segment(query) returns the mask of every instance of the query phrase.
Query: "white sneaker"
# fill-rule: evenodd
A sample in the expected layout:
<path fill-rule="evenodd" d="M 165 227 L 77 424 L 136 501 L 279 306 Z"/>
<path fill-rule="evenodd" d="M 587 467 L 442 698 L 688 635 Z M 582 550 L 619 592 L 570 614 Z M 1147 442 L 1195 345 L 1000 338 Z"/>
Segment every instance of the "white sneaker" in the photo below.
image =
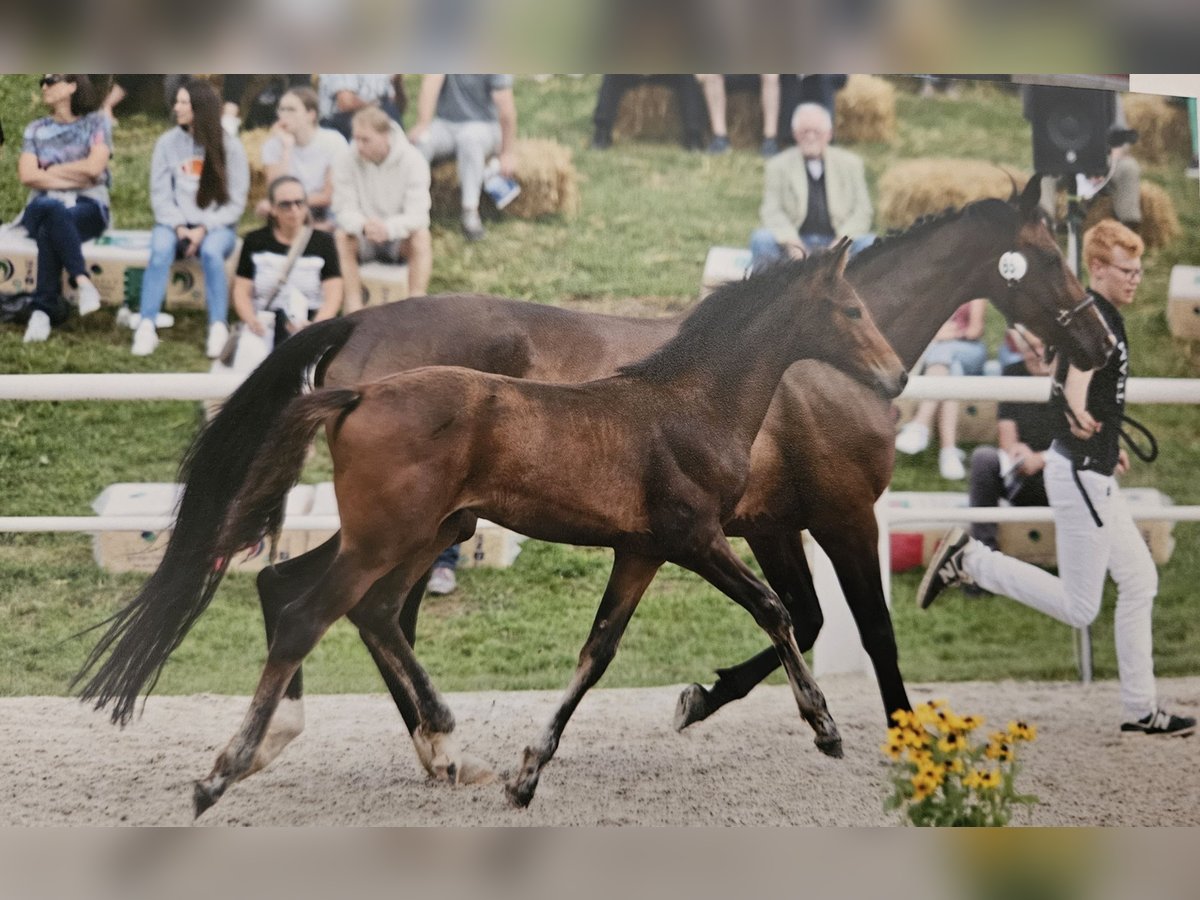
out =
<path fill-rule="evenodd" d="M 77 295 L 77 303 L 80 316 L 86 316 L 98 310 L 101 305 L 101 299 L 98 289 L 89 281 L 79 281 Z"/>
<path fill-rule="evenodd" d="M 440 566 L 433 569 L 426 589 L 430 594 L 440 596 L 446 595 L 455 591 L 457 587 L 455 571 L 447 566 Z"/>
<path fill-rule="evenodd" d="M 918 422 L 910 422 L 902 427 L 895 440 L 896 449 L 901 452 L 912 455 L 922 452 L 928 447 L 929 439 L 929 427 Z"/>
<path fill-rule="evenodd" d="M 125 324 L 132 330 L 136 330 L 139 326 L 141 322 L 141 315 L 138 313 L 131 313 L 126 307 L 122 307 L 118 314 L 117 320 L 118 324 Z M 156 328 L 160 329 L 173 327 L 175 320 L 171 313 L 161 312 L 156 315 L 155 324 Z M 121 314 L 122 312 L 126 314 L 122 318 Z"/>
<path fill-rule="evenodd" d="M 949 480 L 963 480 L 966 475 L 963 463 L 965 456 L 964 451 L 956 447 L 942 447 L 939 452 L 939 470 L 942 478 Z"/>
<path fill-rule="evenodd" d="M 159 342 L 155 327 L 152 322 L 147 321 L 139 324 L 134 334 L 131 349 L 132 356 L 147 356 L 153 353 L 157 347 Z"/>
<path fill-rule="evenodd" d="M 43 311 L 38 310 L 31 314 L 23 339 L 23 343 L 33 343 L 46 341 L 50 335 L 51 325 L 48 315 Z"/>
<path fill-rule="evenodd" d="M 211 359 L 219 358 L 229 338 L 229 329 L 225 322 L 214 322 L 209 327 L 206 345 L 206 356 Z"/>

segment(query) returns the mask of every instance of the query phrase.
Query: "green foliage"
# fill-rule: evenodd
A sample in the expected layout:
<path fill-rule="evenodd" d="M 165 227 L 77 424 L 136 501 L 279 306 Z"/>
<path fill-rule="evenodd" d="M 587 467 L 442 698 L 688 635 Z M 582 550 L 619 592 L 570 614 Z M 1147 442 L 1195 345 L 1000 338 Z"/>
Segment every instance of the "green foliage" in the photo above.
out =
<path fill-rule="evenodd" d="M 516 82 L 522 134 L 559 140 L 574 150 L 583 202 L 579 218 L 528 222 L 498 218 L 478 245 L 465 243 L 454 220 L 434 221 L 434 291 L 488 291 L 580 308 L 652 314 L 680 309 L 693 301 L 708 246 L 744 245 L 757 220 L 763 161 L 741 150 L 717 157 L 685 152 L 677 146 L 628 141 L 602 153 L 587 149 L 598 77 Z M 604 587 L 611 554 L 529 542 L 511 570 L 463 570 L 457 595 L 428 600 L 420 627 L 419 651 L 441 688 L 558 688 L 566 683 Z M 201 416 L 194 403 L 0 403 L 0 515 L 89 514 L 91 501 L 109 482 L 170 480 Z M 87 536 L 0 535 L 0 695 L 62 693 L 95 637 L 66 638 L 106 617 L 137 591 L 143 577 L 103 573 L 94 566 Z M 893 614 L 903 670 L 910 680 L 1075 677 L 1071 630 L 1012 602 L 968 599 L 951 591 L 927 614 L 912 602 L 919 575 L 910 572 L 893 579 Z M 767 645 L 748 615 L 689 573 L 667 566 L 651 587 L 603 684 L 616 686 L 699 681 Z M 872 185 L 894 161 L 920 155 L 967 156 L 1029 166 L 1029 132 L 1015 97 L 990 85 L 970 86 L 958 100 L 897 93 L 899 128 L 896 144 L 860 146 Z M 43 345 L 24 345 L 18 328 L 0 327 L 0 372 L 154 372 L 206 370 L 203 314 L 181 310 L 153 357 L 130 357 L 129 336 L 107 308 L 83 321 L 73 320 Z M 251 691 L 263 657 L 262 625 L 251 576 L 233 574 L 167 667 L 158 689 L 167 693 Z M 1134 375 L 1196 376 L 1197 356 L 1191 347 L 1168 336 L 1164 315 L 1170 266 L 1200 261 L 1200 210 L 1193 183 L 1174 167 L 1146 166 L 1145 176 L 1164 186 L 1176 201 L 1185 236 L 1149 259 L 1138 300 L 1128 312 Z M 1156 671 L 1162 676 L 1200 672 L 1197 525 L 1180 524 L 1174 559 L 1162 569 L 1155 618 Z M 1194 408 L 1151 405 L 1133 410 L 1160 438 L 1163 456 L 1154 466 L 1136 465 L 1124 483 L 1159 487 L 1180 503 L 1198 502 L 1194 473 L 1200 466 Z M 119 228 L 150 226 L 147 184 L 150 150 L 167 122 L 130 114 L 115 129 L 113 208 Z M 320 644 L 307 667 L 309 689 L 326 692 L 379 690 L 381 682 L 352 628 L 341 622 Z M 15 172 L 23 125 L 41 113 L 34 76 L 0 76 L 0 111 L 10 142 L 0 153 L 0 220 L 12 220 L 25 200 Z M 898 460 L 893 485 L 896 490 L 944 490 L 933 451 Z M 1115 678 L 1111 588 L 1093 632 L 1097 677 Z M 329 479 L 329 458 L 322 448 L 306 470 L 305 481 Z M 1001 323 L 991 310 L 988 330 L 994 344 Z"/>

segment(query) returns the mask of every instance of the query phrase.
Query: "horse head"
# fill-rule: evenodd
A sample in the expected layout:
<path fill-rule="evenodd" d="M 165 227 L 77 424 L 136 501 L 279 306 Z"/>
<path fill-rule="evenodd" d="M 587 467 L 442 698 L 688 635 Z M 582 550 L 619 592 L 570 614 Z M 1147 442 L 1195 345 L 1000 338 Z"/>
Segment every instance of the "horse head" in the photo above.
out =
<path fill-rule="evenodd" d="M 1011 244 L 1000 253 L 994 276 L 1001 285 L 992 296 L 996 299 L 1004 297 L 1005 302 L 998 304 L 1011 322 L 1019 322 L 1043 339 L 1049 355 L 1056 348 L 1064 352 L 1079 369 L 1091 369 L 1103 365 L 1116 343 L 1110 330 L 1058 247 L 1039 205 L 1041 177 L 1035 173 L 1016 202 L 1016 227 Z"/>
<path fill-rule="evenodd" d="M 889 342 L 879 330 L 870 312 L 853 286 L 844 276 L 851 243 L 850 238 L 844 238 L 815 260 L 813 317 L 805 319 L 804 327 L 816 330 L 822 336 L 813 357 L 829 362 L 869 386 L 886 399 L 892 399 L 900 394 L 907 382 L 907 370 Z"/>

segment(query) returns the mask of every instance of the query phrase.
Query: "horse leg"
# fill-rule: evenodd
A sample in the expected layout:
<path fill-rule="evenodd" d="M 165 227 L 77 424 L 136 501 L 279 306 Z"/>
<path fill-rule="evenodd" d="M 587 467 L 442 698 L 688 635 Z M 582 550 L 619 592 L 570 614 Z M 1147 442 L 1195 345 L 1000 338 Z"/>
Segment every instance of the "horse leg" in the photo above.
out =
<path fill-rule="evenodd" d="M 663 563 L 662 559 L 653 559 L 617 550 L 613 568 L 590 632 L 580 654 L 577 669 L 554 715 L 538 742 L 524 749 L 520 767 L 506 782 L 506 794 L 513 804 L 522 807 L 528 806 L 536 789 L 542 769 L 555 753 L 566 724 L 585 694 L 601 677 L 615 654 L 619 642 L 640 599 Z"/>
<path fill-rule="evenodd" d="M 718 535 L 711 545 L 707 555 L 697 557 L 687 562 L 688 567 L 747 609 L 771 639 L 777 653 L 782 660 L 801 714 L 816 733 L 815 745 L 825 754 L 837 758 L 842 757 L 842 744 L 836 724 L 827 709 L 824 697 L 803 660 L 792 627 L 791 616 L 778 596 L 758 579 L 736 555 L 723 535 Z"/>
<path fill-rule="evenodd" d="M 250 773 L 272 717 L 287 687 L 303 660 L 333 622 L 353 608 L 383 571 L 367 566 L 355 556 L 342 552 L 312 589 L 280 611 L 265 666 L 247 714 L 239 730 L 218 757 L 211 773 L 204 780 L 196 782 L 194 792 L 194 809 L 197 817 L 219 800 L 229 786 Z"/>
<path fill-rule="evenodd" d="M 898 665 L 898 651 L 891 619 L 884 592 L 878 552 L 878 528 L 873 509 L 869 507 L 856 519 L 847 516 L 834 526 L 813 529 L 813 536 L 829 556 L 837 574 L 845 598 L 856 623 L 862 644 L 872 662 L 881 693 L 888 726 L 891 713 L 899 709 L 912 710 Z"/>
<path fill-rule="evenodd" d="M 802 653 L 810 648 L 823 620 L 799 532 L 747 537 L 747 541 L 760 565 L 769 584 L 776 592 L 791 615 L 798 646 Z M 782 664 L 775 647 L 770 647 L 734 666 L 717 670 L 718 679 L 710 690 L 695 682 L 683 690 L 677 703 L 674 724 L 677 731 L 709 717 L 725 704 L 741 698 Z"/>

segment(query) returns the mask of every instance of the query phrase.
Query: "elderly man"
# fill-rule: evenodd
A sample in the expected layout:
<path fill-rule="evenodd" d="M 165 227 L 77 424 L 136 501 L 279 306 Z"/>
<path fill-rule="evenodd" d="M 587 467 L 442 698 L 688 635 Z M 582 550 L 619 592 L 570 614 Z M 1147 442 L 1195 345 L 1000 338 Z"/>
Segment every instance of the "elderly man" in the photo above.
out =
<path fill-rule="evenodd" d="M 1115 335 L 1118 344 L 1103 368 L 1081 373 L 1060 357 L 1057 372 L 1065 386 L 1050 449 L 1039 462 L 1055 522 L 1058 576 L 995 551 L 957 527 L 950 531 L 935 551 L 916 594 L 919 605 L 927 609 L 947 587 L 969 585 L 1010 598 L 1077 629 L 1090 625 L 1100 611 L 1106 576 L 1111 574 L 1117 586 L 1114 632 L 1121 699 L 1126 713 L 1119 732 L 1126 735 L 1186 735 L 1195 731 L 1195 717 L 1169 713 L 1158 704 L 1153 668 L 1152 620 L 1159 573 L 1118 488 L 1115 476 L 1129 470 L 1129 457 L 1120 442 L 1130 358 L 1121 310 L 1131 304 L 1141 281 L 1144 244 L 1138 235 L 1115 220 L 1103 220 L 1083 235 L 1083 253 L 1091 279 L 1088 295 Z"/>
<path fill-rule="evenodd" d="M 427 292 L 432 265 L 432 247 L 429 227 L 431 202 L 429 166 L 420 152 L 413 147 L 400 127 L 377 106 L 360 109 L 352 118 L 352 147 L 333 163 L 333 210 L 337 228 L 335 236 L 345 291 L 344 311 L 352 313 L 363 306 L 359 262 L 408 262 L 409 294 L 417 297 Z"/>
<path fill-rule="evenodd" d="M 792 119 L 792 129 L 797 145 L 778 154 L 766 164 L 764 193 L 761 209 L 762 227 L 752 234 L 750 246 L 755 271 L 785 257 L 801 258 L 846 236 L 853 238 L 852 254 L 870 244 L 875 238 L 869 233 L 873 214 L 861 158 L 847 150 L 830 146 L 833 130 L 832 117 L 822 105 L 805 103 L 797 107 Z"/>

